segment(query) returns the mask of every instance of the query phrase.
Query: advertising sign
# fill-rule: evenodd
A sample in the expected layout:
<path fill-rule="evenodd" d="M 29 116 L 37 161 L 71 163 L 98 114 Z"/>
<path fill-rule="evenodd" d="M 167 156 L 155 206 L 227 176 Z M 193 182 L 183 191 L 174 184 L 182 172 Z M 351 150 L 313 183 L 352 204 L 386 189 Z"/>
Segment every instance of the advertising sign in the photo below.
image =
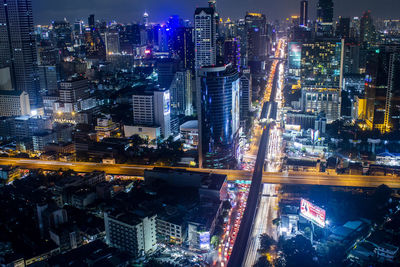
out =
<path fill-rule="evenodd" d="M 304 199 L 301 199 L 300 215 L 318 225 L 319 226 L 323 228 L 325 227 L 326 211 L 323 209 L 319 207 Z"/>
<path fill-rule="evenodd" d="M 166 93 L 165 91 L 164 98 L 164 114 L 169 114 L 170 112 L 170 94 L 168 90 Z"/>
<path fill-rule="evenodd" d="M 208 232 L 201 232 L 200 234 L 199 232 L 200 245 L 200 249 L 209 249 L 210 247 L 210 233 Z"/>
<path fill-rule="evenodd" d="M 300 43 L 292 42 L 290 43 L 289 44 L 289 69 L 300 69 L 301 67 L 301 49 L 302 51 L 301 45 Z"/>

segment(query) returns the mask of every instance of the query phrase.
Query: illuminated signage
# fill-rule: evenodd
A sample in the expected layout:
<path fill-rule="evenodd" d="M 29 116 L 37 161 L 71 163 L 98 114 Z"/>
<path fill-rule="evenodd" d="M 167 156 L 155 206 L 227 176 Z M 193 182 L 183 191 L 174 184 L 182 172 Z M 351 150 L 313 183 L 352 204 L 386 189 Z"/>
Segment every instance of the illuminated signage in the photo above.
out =
<path fill-rule="evenodd" d="M 300 215 L 314 223 L 323 228 L 325 227 L 326 211 L 323 209 L 319 207 L 304 199 L 301 199 Z"/>
<path fill-rule="evenodd" d="M 169 114 L 170 112 L 170 94 L 171 93 L 167 92 L 164 95 L 164 114 Z"/>
<path fill-rule="evenodd" d="M 208 232 L 201 232 L 199 237 L 200 241 L 200 249 L 209 249 L 210 247 L 210 233 Z"/>

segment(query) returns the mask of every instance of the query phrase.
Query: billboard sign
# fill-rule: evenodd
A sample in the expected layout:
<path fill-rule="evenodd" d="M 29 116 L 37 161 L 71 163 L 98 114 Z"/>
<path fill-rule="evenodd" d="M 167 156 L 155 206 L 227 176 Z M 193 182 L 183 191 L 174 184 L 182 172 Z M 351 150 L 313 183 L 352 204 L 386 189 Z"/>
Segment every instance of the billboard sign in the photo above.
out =
<path fill-rule="evenodd" d="M 289 46 L 289 69 L 300 69 L 301 67 L 301 52 L 302 50 L 301 43 L 294 42 L 290 42 L 288 48 Z"/>
<path fill-rule="evenodd" d="M 300 215 L 314 223 L 323 228 L 325 227 L 326 211 L 323 209 L 319 207 L 304 199 L 301 199 Z"/>
<path fill-rule="evenodd" d="M 207 232 L 201 232 L 199 233 L 200 245 L 200 249 L 209 249 L 210 247 L 210 234 L 207 230 Z"/>

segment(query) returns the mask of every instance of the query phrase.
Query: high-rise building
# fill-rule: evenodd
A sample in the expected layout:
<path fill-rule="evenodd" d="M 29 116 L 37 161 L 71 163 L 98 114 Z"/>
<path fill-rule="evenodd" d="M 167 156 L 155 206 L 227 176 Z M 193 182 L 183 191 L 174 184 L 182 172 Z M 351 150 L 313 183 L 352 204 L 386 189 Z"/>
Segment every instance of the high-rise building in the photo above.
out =
<path fill-rule="evenodd" d="M 53 21 L 52 23 L 53 29 L 54 45 L 55 43 L 58 48 L 65 48 L 72 45 L 73 44 L 72 39 L 72 31 L 71 26 L 69 22 L 65 20 L 61 21 Z"/>
<path fill-rule="evenodd" d="M 104 36 L 105 36 L 105 41 L 106 51 L 107 55 L 114 54 L 119 54 L 120 52 L 120 45 L 119 34 L 118 32 L 108 31 L 110 32 L 106 32 Z"/>
<path fill-rule="evenodd" d="M 317 11 L 317 21 L 323 23 L 331 23 L 333 22 L 333 18 L 334 8 L 333 0 L 318 0 Z"/>
<path fill-rule="evenodd" d="M 171 99 L 171 109 L 174 114 L 183 114 L 187 116 L 193 115 L 193 91 L 194 87 L 192 79 L 192 74 L 190 70 L 186 70 L 184 71 L 178 71 L 175 75 L 170 87 Z"/>
<path fill-rule="evenodd" d="M 366 126 L 370 129 L 378 129 L 382 132 L 387 132 L 399 130 L 400 122 L 400 67 L 400 46 L 383 46 L 374 53 L 376 54 L 370 56 L 367 61 L 365 90 L 366 98 Z"/>
<path fill-rule="evenodd" d="M 78 77 L 72 77 L 66 81 L 60 83 L 59 95 L 59 99 L 63 106 L 64 112 L 75 112 L 81 110 L 80 103 L 84 100 L 86 100 L 89 96 L 88 80 L 86 78 Z"/>
<path fill-rule="evenodd" d="M 250 110 L 252 99 L 252 79 L 251 75 L 250 70 L 246 69 L 248 70 L 243 70 L 243 72 L 240 78 L 240 123 L 242 127 L 246 128 L 246 122 L 250 117 Z"/>
<path fill-rule="evenodd" d="M 376 33 L 374 24 L 372 16 L 370 11 L 365 11 L 360 21 L 360 42 L 365 48 L 369 48 L 375 43 L 376 37 Z"/>
<path fill-rule="evenodd" d="M 239 100 L 240 88 L 240 82 L 238 72 L 230 65 L 218 67 L 204 67 L 199 70 L 200 87 L 197 91 L 198 120 L 199 122 L 199 166 L 209 168 L 226 168 L 233 167 L 237 164 L 238 150 L 238 141 L 240 114 L 240 104 Z"/>
<path fill-rule="evenodd" d="M 28 94 L 24 91 L 2 90 L 0 90 L 0 116 L 19 116 L 30 115 L 31 111 L 30 109 L 29 98 Z"/>
<path fill-rule="evenodd" d="M 160 88 L 164 88 L 169 89 L 169 88 L 178 69 L 178 61 L 174 59 L 166 58 L 168 59 L 161 59 L 157 60 L 156 64 L 156 68 L 158 76 L 158 83 L 160 86 Z"/>
<path fill-rule="evenodd" d="M 301 106 L 303 111 L 310 112 L 325 113 L 328 123 L 335 121 L 340 117 L 340 99 L 343 76 L 343 50 L 344 42 L 334 39 L 317 39 L 310 42 L 303 42 L 301 50 L 301 79 L 302 97 Z"/>
<path fill-rule="evenodd" d="M 249 62 L 260 62 L 264 60 L 267 54 L 267 29 L 266 18 L 264 14 L 254 13 L 247 13 L 245 17 L 246 28 L 247 40 L 247 59 L 250 65 L 252 64 Z M 257 70 L 254 70 L 256 72 L 262 70 L 258 67 Z M 253 73 L 253 68 L 251 70 Z"/>
<path fill-rule="evenodd" d="M 140 257 L 145 253 L 153 252 L 157 247 L 157 234 L 156 215 L 150 216 L 141 216 L 131 213 L 123 213 L 113 214 L 105 213 L 104 219 L 106 235 L 106 241 L 109 245 L 127 252 L 136 257 Z"/>
<path fill-rule="evenodd" d="M 58 75 L 56 66 L 39 66 L 40 89 L 41 94 L 44 95 L 51 95 L 53 96 L 58 94 Z"/>
<path fill-rule="evenodd" d="M 302 43 L 301 48 L 301 77 L 302 87 L 313 88 L 340 88 L 341 84 L 342 67 L 341 65 L 342 47 L 343 43 L 337 39 L 317 39 L 312 41 Z"/>
<path fill-rule="evenodd" d="M 339 21 L 336 28 L 336 37 L 341 38 L 350 38 L 350 18 L 340 17 L 339 16 Z"/>
<path fill-rule="evenodd" d="M 171 134 L 171 113 L 170 98 L 170 94 L 169 90 L 152 89 L 152 90 L 143 89 L 139 89 L 134 92 L 133 96 L 133 122 L 135 126 L 154 126 L 161 127 L 161 134 L 165 137 L 163 138 L 168 138 Z"/>
<path fill-rule="evenodd" d="M 184 69 L 194 70 L 195 55 L 195 51 L 193 39 L 193 27 L 180 27 L 175 29 L 174 29 L 172 41 L 173 42 L 172 46 L 172 50 L 173 54 L 178 56 L 182 60 Z"/>
<path fill-rule="evenodd" d="M 304 26 L 308 26 L 308 0 L 302 0 L 300 3 L 300 20 L 299 25 Z"/>
<path fill-rule="evenodd" d="M 37 107 L 41 105 L 41 100 L 39 92 L 39 81 L 37 71 L 37 58 L 36 45 L 33 22 L 32 8 L 32 4 L 31 0 L 0 0 L 0 25 L 2 25 L 0 29 L 0 67 L 10 67 L 12 80 L 14 89 L 20 91 L 25 91 L 29 94 L 31 107 Z"/>
<path fill-rule="evenodd" d="M 236 67 L 240 66 L 240 46 L 239 42 L 236 38 L 232 38 L 230 39 L 226 39 L 224 42 L 224 47 L 223 51 L 224 57 L 224 63 L 227 64 L 232 64 L 232 66 Z"/>
<path fill-rule="evenodd" d="M 194 29 L 195 37 L 194 35 L 195 43 L 195 68 L 198 69 L 203 66 L 210 66 L 216 64 L 216 44 L 217 36 L 216 13 L 215 9 L 211 7 L 205 8 L 197 8 L 195 11 L 194 21 L 195 25 Z"/>
<path fill-rule="evenodd" d="M 143 25 L 146 27 L 150 26 L 149 25 L 149 15 L 146 11 L 143 15 Z"/>

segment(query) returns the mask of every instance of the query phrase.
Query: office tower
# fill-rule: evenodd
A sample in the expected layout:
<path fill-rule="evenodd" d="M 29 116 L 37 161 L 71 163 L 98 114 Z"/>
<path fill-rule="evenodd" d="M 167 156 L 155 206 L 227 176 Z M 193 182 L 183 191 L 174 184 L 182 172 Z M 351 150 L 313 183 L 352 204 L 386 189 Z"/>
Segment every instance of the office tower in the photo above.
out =
<path fill-rule="evenodd" d="M 88 17 L 88 25 L 91 29 L 95 28 L 95 16 L 96 15 L 92 14 Z"/>
<path fill-rule="evenodd" d="M 158 28 L 158 51 L 161 52 L 168 52 L 170 51 L 170 47 L 169 46 L 171 37 L 170 28 L 169 28 L 165 25 Z"/>
<path fill-rule="evenodd" d="M 0 68 L 0 90 L 13 90 L 13 88 L 11 78 L 10 68 L 8 67 L 3 67 L 5 68 Z"/>
<path fill-rule="evenodd" d="M 71 46 L 72 46 L 73 42 L 72 41 L 72 31 L 71 26 L 69 22 L 65 20 L 61 21 L 54 21 L 52 22 L 53 30 L 53 37 L 54 39 L 53 43 L 59 48 L 65 48 Z"/>
<path fill-rule="evenodd" d="M 247 66 L 248 62 L 247 57 L 247 39 L 246 24 L 244 19 L 239 19 L 239 21 L 237 23 L 237 36 L 240 46 L 240 66 L 243 67 Z"/>
<path fill-rule="evenodd" d="M 136 257 L 142 256 L 142 253 L 148 253 L 156 250 L 157 246 L 156 242 L 157 232 L 156 221 L 157 215 L 147 216 L 140 216 L 133 213 L 119 213 L 113 214 L 105 213 L 104 219 L 106 235 L 106 243 L 111 246 L 127 252 Z"/>
<path fill-rule="evenodd" d="M 302 98 L 302 107 L 303 111 L 311 111 L 321 113 L 325 113 L 329 124 L 340 117 L 340 95 L 342 86 L 343 72 L 343 49 L 344 43 L 334 39 L 317 39 L 311 42 L 306 42 L 302 44 L 301 57 L 301 76 Z"/>
<path fill-rule="evenodd" d="M 198 115 L 200 140 L 199 145 L 199 163 L 200 167 L 211 168 L 230 168 L 236 165 L 238 142 L 238 137 L 240 109 L 239 97 L 240 91 L 240 84 L 238 72 L 230 65 L 218 67 L 202 67 L 199 71 L 200 86 L 197 91 Z"/>
<path fill-rule="evenodd" d="M 121 27 L 119 39 L 120 37 L 120 44 L 121 52 L 124 53 L 129 54 L 133 54 L 135 49 L 135 46 L 140 44 L 140 25 L 136 24 L 131 24 L 133 25 L 128 25 Z"/>
<path fill-rule="evenodd" d="M 247 46 L 246 47 L 247 51 L 246 55 L 248 64 L 252 73 L 258 73 L 262 71 L 262 62 L 264 62 L 267 55 L 267 31 L 266 18 L 264 14 L 254 13 L 247 13 L 245 17 Z"/>
<path fill-rule="evenodd" d="M 339 38 L 350 38 L 350 18 L 339 17 L 339 21 L 336 28 L 336 37 Z"/>
<path fill-rule="evenodd" d="M 161 59 L 157 60 L 156 65 L 156 69 L 158 77 L 158 83 L 160 86 L 160 88 L 170 89 L 168 88 L 170 87 L 176 72 L 177 72 L 179 63 L 177 60 L 168 58 L 166 59 Z"/>
<path fill-rule="evenodd" d="M 153 92 L 149 91 L 146 91 L 138 90 L 136 91 L 135 91 L 132 97 L 133 97 L 133 123 L 134 125 L 145 126 L 153 126 L 154 124 L 154 101 L 153 96 L 154 96 Z"/>
<path fill-rule="evenodd" d="M 344 48 L 344 52 L 343 73 L 345 74 L 359 74 L 360 72 L 360 44 L 354 39 L 347 39 L 345 41 Z"/>
<path fill-rule="evenodd" d="M 240 45 L 237 39 L 236 38 L 232 38 L 230 39 L 226 39 L 224 42 L 224 47 L 223 51 L 224 57 L 224 64 L 228 64 L 231 63 L 233 67 L 237 68 L 240 64 Z"/>
<path fill-rule="evenodd" d="M 250 70 L 243 70 L 243 72 L 240 78 L 240 122 L 241 126 L 247 129 L 247 121 L 250 117 L 250 110 L 252 99 L 252 79 L 251 75 Z"/>
<path fill-rule="evenodd" d="M 157 126 L 161 127 L 161 134 L 165 137 L 163 138 L 168 138 L 171 134 L 171 117 L 170 94 L 170 90 L 152 89 L 137 89 L 132 96 L 133 100 L 133 122 L 135 126 Z"/>
<path fill-rule="evenodd" d="M 66 81 L 60 82 L 59 97 L 60 102 L 64 104 L 64 112 L 73 112 L 81 110 L 80 103 L 81 101 L 86 100 L 89 96 L 88 80 L 86 78 L 78 77 L 71 77 Z"/>
<path fill-rule="evenodd" d="M 19 116 L 30 115 L 31 113 L 30 107 L 29 98 L 28 94 L 24 91 L 4 90 L 0 90 L 0 116 Z"/>
<path fill-rule="evenodd" d="M 302 26 L 308 26 L 308 0 L 304 0 L 300 2 L 300 20 L 299 25 Z"/>
<path fill-rule="evenodd" d="M 39 94 L 39 81 L 37 75 L 37 57 L 35 36 L 34 32 L 31 0 L 0 0 L 0 25 L 3 25 L 0 34 L 0 67 L 10 67 L 11 79 L 15 90 L 21 91 L 25 91 L 29 94 L 31 107 L 37 107 L 41 105 L 41 98 Z"/>
<path fill-rule="evenodd" d="M 120 53 L 120 46 L 119 33 L 115 31 L 109 30 L 111 31 L 106 32 L 104 36 L 105 36 L 105 41 L 106 51 L 107 55 L 118 54 Z"/>
<path fill-rule="evenodd" d="M 146 27 L 150 26 L 149 25 L 149 15 L 146 11 L 143 15 L 143 25 Z"/>
<path fill-rule="evenodd" d="M 371 13 L 370 11 L 365 11 L 360 21 L 360 42 L 363 46 L 364 47 L 368 49 L 375 44 L 376 38 L 376 33 L 374 24 Z"/>
<path fill-rule="evenodd" d="M 209 7 L 207 8 L 196 8 L 194 21 L 195 25 L 194 29 L 195 35 L 194 37 L 195 41 L 195 66 L 196 70 L 203 66 L 210 66 L 216 64 L 216 39 L 217 41 L 216 30 L 217 27 L 216 22 L 216 13 L 214 8 Z"/>
<path fill-rule="evenodd" d="M 184 71 L 180 71 L 176 72 L 173 80 L 170 87 L 171 99 L 171 109 L 174 114 L 183 114 L 187 116 L 193 115 L 193 97 L 194 85 L 192 79 L 192 75 L 190 70 L 186 70 Z"/>
<path fill-rule="evenodd" d="M 333 17 L 334 7 L 333 0 L 318 0 L 317 11 L 317 21 L 323 23 L 332 23 L 333 21 Z"/>
<path fill-rule="evenodd" d="M 57 71 L 56 66 L 50 66 L 42 65 L 38 67 L 39 71 L 40 89 L 40 93 L 43 95 L 52 95 L 50 96 L 58 95 L 58 75 Z"/>
<path fill-rule="evenodd" d="M 377 129 L 384 133 L 399 130 L 400 106 L 400 46 L 383 46 L 367 59 L 365 91 L 367 104 L 366 105 L 366 125 L 368 129 Z"/>
<path fill-rule="evenodd" d="M 95 23 L 94 14 L 90 15 L 88 19 L 88 23 L 89 27 L 85 29 L 86 52 L 87 58 L 105 59 L 106 53 L 106 48 L 103 40 L 101 37 L 99 29 L 96 27 Z"/>
<path fill-rule="evenodd" d="M 183 63 L 184 69 L 189 69 L 193 71 L 194 69 L 195 55 L 195 51 L 193 39 L 193 27 L 179 27 L 174 30 L 173 35 L 172 42 L 173 42 L 172 46 L 172 50 L 173 54 L 179 57 Z"/>

